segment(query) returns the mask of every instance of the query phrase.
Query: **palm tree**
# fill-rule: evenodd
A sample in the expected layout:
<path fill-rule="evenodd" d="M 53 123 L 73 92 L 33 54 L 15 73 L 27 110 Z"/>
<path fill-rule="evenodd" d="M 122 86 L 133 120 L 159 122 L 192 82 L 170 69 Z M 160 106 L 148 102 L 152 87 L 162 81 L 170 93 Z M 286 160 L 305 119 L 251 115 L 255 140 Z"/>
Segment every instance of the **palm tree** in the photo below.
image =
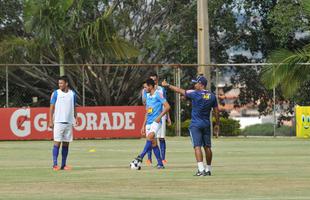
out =
<path fill-rule="evenodd" d="M 107 3 L 98 7 L 98 3 L 103 1 L 80 1 L 66 0 L 61 1 L 55 0 L 24 0 L 23 21 L 25 28 L 25 32 L 23 36 L 8 36 L 0 41 L 0 55 L 2 62 L 14 63 L 50 63 L 56 66 L 60 65 L 60 74 L 64 74 L 63 63 L 98 63 L 99 57 L 104 63 L 106 59 L 115 61 L 128 59 L 137 56 L 139 53 L 137 49 L 126 40 L 119 36 L 119 31 L 115 28 L 112 16 L 116 4 L 111 5 Z M 58 73 L 57 69 L 49 67 L 42 67 L 33 66 L 31 67 L 11 67 L 9 71 L 11 83 L 23 88 L 23 92 L 49 99 L 49 95 L 52 88 L 56 87 L 55 82 Z M 92 99 L 97 103 L 99 99 L 104 97 L 101 92 L 105 82 L 110 86 L 110 82 L 105 80 L 109 77 L 98 68 L 87 67 L 85 70 L 85 79 L 91 83 L 95 82 L 97 85 L 86 86 L 86 90 L 93 93 Z M 73 71 L 66 67 L 66 72 L 71 79 L 77 84 L 81 83 L 82 79 L 81 75 L 84 71 L 80 68 L 75 68 Z M 117 69 L 114 76 L 118 79 Z M 128 69 L 125 79 L 128 75 L 130 69 Z M 105 100 L 100 100 L 101 105 Z"/>
<path fill-rule="evenodd" d="M 58 62 L 60 65 L 60 75 L 64 75 L 64 69 L 63 64 L 65 63 L 66 49 L 70 49 L 71 52 L 75 50 L 71 48 L 81 49 L 82 48 L 87 49 L 93 52 L 98 52 L 104 56 L 115 57 L 121 59 L 137 56 L 137 50 L 126 41 L 119 37 L 115 28 L 111 22 L 112 21 L 111 16 L 116 4 L 109 6 L 109 4 L 106 5 L 105 11 L 90 22 L 85 22 L 81 23 L 83 15 L 85 17 L 84 8 L 85 4 L 95 6 L 94 2 L 89 2 L 81 0 L 77 1 L 71 0 L 40 0 L 36 1 L 30 0 L 26 0 L 25 3 L 24 12 L 25 28 L 28 33 L 34 36 L 34 40 L 38 41 L 41 47 L 55 48 L 58 56 Z M 77 44 L 74 46 L 66 47 L 67 40 Z"/>
<path fill-rule="evenodd" d="M 310 44 L 306 44 L 303 48 L 294 50 L 282 49 L 278 49 L 272 52 L 268 59 L 268 62 L 273 63 L 279 63 L 274 65 L 264 67 L 262 73 L 262 81 L 267 87 L 271 89 L 279 86 L 286 97 L 292 97 L 300 87 L 301 85 L 310 80 L 310 73 L 308 73 L 307 65 L 305 66 L 306 63 L 310 63 Z M 307 16 L 310 16 L 310 0 L 302 0 L 301 4 L 303 11 Z"/>

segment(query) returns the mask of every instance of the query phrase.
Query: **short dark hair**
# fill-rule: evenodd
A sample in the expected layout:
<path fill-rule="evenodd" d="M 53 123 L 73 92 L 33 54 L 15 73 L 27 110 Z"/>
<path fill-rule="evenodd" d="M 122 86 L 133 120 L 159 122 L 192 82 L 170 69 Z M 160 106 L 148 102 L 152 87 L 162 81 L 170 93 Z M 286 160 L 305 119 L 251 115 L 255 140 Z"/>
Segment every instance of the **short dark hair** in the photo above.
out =
<path fill-rule="evenodd" d="M 155 81 L 153 79 L 149 78 L 144 82 L 149 86 L 150 86 L 150 85 L 154 87 L 155 87 Z"/>
<path fill-rule="evenodd" d="M 154 77 L 158 78 L 158 77 L 157 73 L 153 72 L 151 73 L 150 73 L 149 77 Z"/>
<path fill-rule="evenodd" d="M 58 81 L 61 80 L 66 81 L 64 82 L 69 83 L 69 80 L 67 76 L 65 75 L 60 77 L 59 76 Z"/>

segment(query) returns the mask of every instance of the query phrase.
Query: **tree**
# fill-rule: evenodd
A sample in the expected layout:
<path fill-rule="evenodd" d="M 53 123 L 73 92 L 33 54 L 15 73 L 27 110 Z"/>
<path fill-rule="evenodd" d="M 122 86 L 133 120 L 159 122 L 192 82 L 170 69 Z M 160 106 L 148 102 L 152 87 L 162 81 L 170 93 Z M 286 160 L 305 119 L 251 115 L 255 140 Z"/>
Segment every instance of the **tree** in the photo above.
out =
<path fill-rule="evenodd" d="M 92 57 L 101 57 L 119 59 L 128 59 L 132 57 L 137 56 L 138 52 L 129 42 L 119 36 L 113 24 L 111 16 L 114 10 L 116 5 L 111 5 L 107 2 L 103 1 L 64 1 L 43 0 L 39 1 L 24 1 L 24 19 L 26 30 L 23 36 L 10 36 L 2 40 L 0 46 L 2 59 L 8 62 L 31 63 L 51 63 L 56 65 L 66 63 L 92 63 Z M 31 68 L 10 68 L 10 76 L 13 81 L 31 91 L 30 95 L 38 95 L 43 98 L 44 105 L 48 103 L 49 95 L 52 88 L 56 86 L 55 79 L 57 76 L 57 69 L 35 66 Z M 68 73 L 73 84 L 81 83 L 81 69 L 75 69 Z M 85 72 L 93 70 L 92 69 L 88 67 Z M 92 92 L 95 89 L 86 87 Z"/>
<path fill-rule="evenodd" d="M 59 44 L 63 43 L 64 63 L 86 63 L 85 68 L 66 67 L 66 72 L 81 98 L 82 73 L 85 74 L 86 105 L 129 105 L 138 104 L 140 100 L 139 93 L 143 81 L 151 71 L 157 71 L 157 69 L 144 67 L 103 67 L 92 67 L 87 64 L 108 63 L 159 63 L 163 65 L 167 63 L 196 63 L 197 58 L 196 47 L 196 0 L 150 0 L 141 1 L 135 0 L 109 1 L 105 0 L 83 1 L 65 1 L 41 0 L 37 1 L 29 1 L 29 10 L 34 9 L 33 13 L 40 18 L 28 18 L 20 23 L 27 22 L 27 27 L 33 27 L 24 31 L 23 27 L 11 34 L 1 34 L 0 39 L 0 54 L 2 62 L 14 63 L 46 63 L 53 64 L 57 67 L 60 62 Z M 270 0 L 266 1 L 234 0 L 221 0 L 209 2 L 211 50 L 212 63 L 237 62 L 264 62 L 270 51 L 285 43 L 277 40 L 277 36 L 273 30 L 274 24 L 273 17 L 270 17 L 274 7 L 282 1 Z M 58 68 L 44 68 L 35 66 L 31 68 L 10 68 L 10 78 L 31 95 L 36 95 L 40 97 L 40 105 L 47 105 L 49 97 L 50 90 L 56 86 L 55 79 L 58 75 Z M 241 96 L 239 104 L 264 100 L 266 106 L 270 98 L 270 91 L 260 82 L 261 68 L 244 69 L 231 67 L 220 70 L 223 73 L 231 75 L 233 84 L 246 86 L 241 90 Z M 188 88 L 192 77 L 196 75 L 196 68 L 183 69 L 182 78 L 182 87 Z M 159 71 L 161 77 L 172 77 L 172 70 L 163 66 Z M 41 42 L 44 34 L 43 30 L 50 31 L 51 36 L 47 38 L 46 42 Z M 19 18 L 23 14 L 23 10 L 17 10 L 15 18 Z M 249 52 L 253 56 L 246 56 L 241 53 L 245 51 Z M 259 109 L 262 113 L 268 108 L 263 106 Z M 41 18 L 39 10 L 46 12 Z M 58 6 L 62 7 L 58 11 L 52 10 Z M 7 2 L 10 7 L 14 1 Z M 43 20 L 34 24 L 34 20 Z M 64 37 L 62 29 L 67 33 Z M 174 97 L 169 93 L 169 99 Z M 24 2 L 20 2 L 23 9 Z M 65 8 L 69 12 L 62 12 Z M 50 6 L 45 6 L 48 1 Z M 56 13 L 60 16 L 53 17 Z"/>
<path fill-rule="evenodd" d="M 282 47 L 272 52 L 267 61 L 274 63 L 280 63 L 273 66 L 264 67 L 262 80 L 267 87 L 271 88 L 279 86 L 286 97 L 296 97 L 296 92 L 300 89 L 302 85 L 307 83 L 310 79 L 310 74 L 306 72 L 307 66 L 300 64 L 303 63 L 308 63 L 310 60 L 310 44 L 309 38 L 303 41 L 298 40 L 296 37 L 296 33 L 300 34 L 309 30 L 308 20 L 310 19 L 310 0 L 304 0 L 300 2 L 284 1 L 276 6 L 270 16 L 270 17 L 275 25 L 272 29 L 272 32 L 278 37 Z M 296 23 L 297 20 L 301 23 Z"/>
<path fill-rule="evenodd" d="M 97 48 L 98 44 L 96 40 L 90 40 L 86 36 L 81 42 L 83 49 L 76 45 L 76 37 L 67 36 L 65 46 L 65 57 L 67 62 L 80 63 L 117 63 L 122 62 L 137 63 L 160 62 L 158 63 L 173 62 L 181 58 L 178 52 L 182 52 L 183 61 L 189 57 L 193 59 L 195 57 L 190 55 L 194 50 L 194 35 L 189 36 L 193 39 L 189 40 L 182 34 L 177 32 L 185 30 L 182 26 L 176 26 L 177 19 L 182 19 L 182 24 L 186 24 L 186 21 L 189 17 L 194 19 L 190 12 L 184 12 L 187 16 L 186 19 L 182 16 L 183 11 L 173 22 L 173 14 L 171 11 L 176 4 L 181 11 L 183 7 L 188 6 L 188 0 L 181 3 L 174 1 L 155 1 L 149 2 L 137 1 L 134 3 L 131 1 L 124 1 L 121 3 L 117 1 L 109 19 L 110 24 L 117 25 L 118 32 L 117 33 L 130 40 L 141 50 L 138 59 L 129 58 L 135 56 L 129 56 L 119 61 L 119 57 L 112 53 L 119 48 L 114 49 L 109 47 L 101 48 L 106 51 L 112 49 L 111 53 L 102 54 Z M 109 67 L 103 68 L 86 66 L 85 71 L 87 100 L 87 105 L 121 105 L 136 104 L 139 100 L 139 91 L 143 80 L 147 77 L 149 72 L 155 70 L 148 68 L 140 68 L 130 67 L 126 68 L 118 67 Z M 91 19 L 97 18 L 98 13 L 102 13 L 102 5 L 105 5 L 105 1 L 94 1 L 83 5 L 83 18 L 78 19 L 84 24 Z M 44 83 L 37 83 L 42 87 L 47 85 L 55 88 L 55 84 L 50 77 L 55 76 L 55 72 L 50 70 L 44 69 L 42 73 L 34 72 L 31 77 L 41 78 Z M 42 63 L 52 63 L 57 64 L 57 50 L 55 53 L 54 48 L 40 48 Z M 81 78 L 75 79 L 81 75 L 81 69 L 67 69 L 67 73 L 73 82 L 73 84 L 80 91 L 82 90 L 76 86 L 81 86 Z M 31 56 L 28 51 L 27 57 L 20 58 L 21 62 L 31 62 L 38 60 L 38 56 Z M 84 29 L 83 36 L 89 35 L 89 30 L 96 30 L 95 24 L 92 28 Z M 177 40 L 181 37 L 185 39 L 179 43 L 183 44 L 184 50 L 180 49 Z M 35 91 L 39 91 L 42 89 L 37 87 L 31 87 Z M 184 48 L 188 48 L 186 44 L 190 44 L 190 53 Z M 18 48 L 19 50 L 26 51 L 30 48 L 23 48 Z M 132 50 L 128 52 L 136 55 L 137 51 Z M 33 69 L 30 70 L 22 69 L 28 73 L 32 73 Z M 179 35 L 168 34 L 171 30 Z M 84 46 L 86 42 L 90 42 L 89 46 Z M 73 30 L 74 34 L 80 30 Z M 51 46 L 55 46 L 53 40 Z M 22 52 L 17 55 L 24 55 Z M 190 10 L 194 10 L 193 5 Z M 135 21 L 139 17 L 140 21 Z M 196 31 L 188 28 L 187 30 Z M 110 95 L 101 95 L 103 94 L 112 94 Z M 127 42 L 125 45 L 129 46 Z M 2 45 L 7 47 L 9 45 Z M 109 23 L 107 29 L 109 29 Z M 11 46 L 16 47 L 16 45 Z"/>

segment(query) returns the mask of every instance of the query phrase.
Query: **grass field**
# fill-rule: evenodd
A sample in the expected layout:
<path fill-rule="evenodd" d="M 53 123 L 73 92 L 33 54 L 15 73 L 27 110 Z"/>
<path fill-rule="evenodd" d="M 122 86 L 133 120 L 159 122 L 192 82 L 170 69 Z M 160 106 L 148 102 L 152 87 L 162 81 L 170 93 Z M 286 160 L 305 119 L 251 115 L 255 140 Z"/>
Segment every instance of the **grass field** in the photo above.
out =
<path fill-rule="evenodd" d="M 36 199 L 40 200 L 51 199 L 151 199 L 198 199 L 261 200 L 310 199 L 310 140 L 300 140 L 293 138 L 221 138 L 213 141 L 214 149 L 213 177 L 192 177 L 196 170 L 196 166 L 189 138 L 167 138 L 168 150 L 167 154 L 168 164 L 165 170 L 158 170 L 154 168 L 143 166 L 141 171 L 134 171 L 129 169 L 129 163 L 138 153 L 144 144 L 144 140 L 98 140 L 76 141 L 72 144 L 69 156 L 69 164 L 73 166 L 73 171 L 61 171 L 55 172 L 51 170 L 51 141 L 0 142 L 0 199 Z M 90 149 L 97 149 L 94 153 L 89 152 Z"/>

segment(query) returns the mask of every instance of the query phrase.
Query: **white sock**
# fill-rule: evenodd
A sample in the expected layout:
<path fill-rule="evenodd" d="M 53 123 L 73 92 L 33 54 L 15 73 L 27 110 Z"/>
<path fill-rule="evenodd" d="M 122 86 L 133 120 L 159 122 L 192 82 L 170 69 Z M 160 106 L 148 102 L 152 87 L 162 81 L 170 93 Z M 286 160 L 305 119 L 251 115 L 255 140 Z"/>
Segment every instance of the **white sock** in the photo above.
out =
<path fill-rule="evenodd" d="M 201 172 L 205 170 L 203 162 L 197 162 L 199 172 Z"/>
<path fill-rule="evenodd" d="M 211 165 L 206 165 L 206 171 L 211 171 Z"/>

